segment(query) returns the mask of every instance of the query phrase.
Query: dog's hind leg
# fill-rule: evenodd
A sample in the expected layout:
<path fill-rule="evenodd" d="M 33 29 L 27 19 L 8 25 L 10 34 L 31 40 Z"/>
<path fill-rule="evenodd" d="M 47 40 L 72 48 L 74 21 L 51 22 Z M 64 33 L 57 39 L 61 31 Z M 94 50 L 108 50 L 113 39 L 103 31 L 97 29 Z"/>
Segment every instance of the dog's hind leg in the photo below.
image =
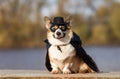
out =
<path fill-rule="evenodd" d="M 93 73 L 94 71 L 90 68 L 89 68 L 87 64 L 83 62 L 84 63 L 81 63 L 79 71 L 79 73 Z"/>

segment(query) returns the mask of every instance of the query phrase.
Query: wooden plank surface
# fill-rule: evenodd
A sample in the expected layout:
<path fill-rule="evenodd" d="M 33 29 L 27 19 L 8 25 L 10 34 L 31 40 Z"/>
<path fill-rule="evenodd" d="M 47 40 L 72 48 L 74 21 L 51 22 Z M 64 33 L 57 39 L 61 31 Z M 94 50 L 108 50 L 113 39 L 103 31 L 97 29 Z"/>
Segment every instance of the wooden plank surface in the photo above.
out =
<path fill-rule="evenodd" d="M 102 73 L 94 73 L 80 74 L 52 74 L 47 71 L 33 70 L 0 70 L 0 79 L 120 79 L 120 72 L 116 72 Z"/>

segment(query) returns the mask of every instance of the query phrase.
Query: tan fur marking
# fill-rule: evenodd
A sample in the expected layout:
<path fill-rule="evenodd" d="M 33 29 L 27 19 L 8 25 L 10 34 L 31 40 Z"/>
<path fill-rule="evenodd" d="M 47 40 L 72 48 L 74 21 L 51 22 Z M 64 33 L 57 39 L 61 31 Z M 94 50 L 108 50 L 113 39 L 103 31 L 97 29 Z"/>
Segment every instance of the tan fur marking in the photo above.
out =
<path fill-rule="evenodd" d="M 47 33 L 50 33 L 51 32 L 49 28 L 47 31 Z"/>

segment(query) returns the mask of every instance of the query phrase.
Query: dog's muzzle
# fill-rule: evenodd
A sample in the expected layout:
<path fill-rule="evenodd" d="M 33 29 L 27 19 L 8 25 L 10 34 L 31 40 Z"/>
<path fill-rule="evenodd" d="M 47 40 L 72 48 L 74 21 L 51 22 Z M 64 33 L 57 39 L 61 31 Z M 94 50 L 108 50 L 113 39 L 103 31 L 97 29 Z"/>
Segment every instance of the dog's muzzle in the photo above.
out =
<path fill-rule="evenodd" d="M 64 33 L 59 29 L 57 29 L 54 34 L 53 36 L 55 37 L 53 38 L 60 39 L 65 37 L 65 33 Z"/>

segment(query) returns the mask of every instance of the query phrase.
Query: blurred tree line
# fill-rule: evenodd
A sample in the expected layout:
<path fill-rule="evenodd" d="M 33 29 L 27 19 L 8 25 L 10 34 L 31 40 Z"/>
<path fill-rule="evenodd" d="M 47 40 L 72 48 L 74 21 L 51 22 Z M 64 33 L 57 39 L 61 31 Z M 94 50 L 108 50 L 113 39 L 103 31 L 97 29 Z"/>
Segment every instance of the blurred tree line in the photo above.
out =
<path fill-rule="evenodd" d="M 35 1 L 34 5 L 32 0 L 0 0 L 0 48 L 22 48 L 29 47 L 27 48 L 38 47 L 43 46 L 43 41 L 44 37 L 45 37 L 43 33 L 45 32 L 40 26 L 40 19 L 41 21 L 40 15 L 41 15 L 39 11 L 40 11 L 40 10 L 44 4 L 45 2 L 41 0 L 42 1 L 37 0 Z M 34 6 L 35 5 L 37 6 Z M 32 13 L 33 12 L 35 13 Z M 32 15 L 33 14 L 35 15 Z M 32 17 L 34 18 L 31 18 Z"/>
<path fill-rule="evenodd" d="M 43 7 L 48 6 L 49 9 L 49 0 L 0 0 L 0 48 L 25 48 L 42 47 L 44 46 L 44 42 L 43 42 L 46 37 L 46 31 L 43 24 L 42 12 L 41 12 Z M 86 5 L 92 9 L 94 13 L 94 15 L 89 16 L 87 19 L 81 14 L 78 12 L 77 11 L 80 9 L 77 7 L 81 7 L 81 4 L 74 5 L 76 11 L 77 12 L 71 13 L 70 12 L 66 10 L 67 5 L 70 6 L 69 0 L 56 0 L 57 8 L 57 12 L 50 16 L 68 16 L 69 14 L 72 16 L 73 20 L 73 29 L 81 38 L 84 44 L 89 45 L 114 45 L 112 44 L 119 45 L 120 43 L 120 15 L 119 17 L 120 11 L 120 3 L 118 3 L 113 0 L 104 0 L 104 2 L 106 5 L 107 6 L 102 6 L 96 9 L 93 5 L 93 0 L 86 0 Z M 76 1 L 79 2 L 79 1 L 80 0 Z"/>

